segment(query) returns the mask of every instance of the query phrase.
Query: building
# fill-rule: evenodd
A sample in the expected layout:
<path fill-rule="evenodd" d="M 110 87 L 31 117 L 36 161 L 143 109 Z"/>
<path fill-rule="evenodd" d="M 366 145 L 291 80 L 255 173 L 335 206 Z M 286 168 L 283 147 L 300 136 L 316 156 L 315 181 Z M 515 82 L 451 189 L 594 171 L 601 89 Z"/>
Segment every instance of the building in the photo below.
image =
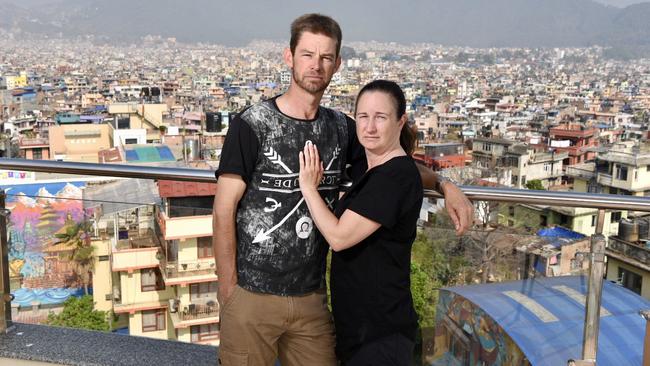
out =
<path fill-rule="evenodd" d="M 527 204 L 509 204 L 502 207 L 499 212 L 499 221 L 502 225 L 536 228 L 541 228 L 549 226 L 559 226 L 584 235 L 589 236 L 595 233 L 598 210 L 593 208 L 551 206 Z M 614 235 L 618 232 L 620 219 L 627 217 L 627 212 L 623 211 L 614 211 L 606 210 L 603 231 L 604 236 Z"/>
<path fill-rule="evenodd" d="M 105 275 L 97 272 L 94 295 L 96 309 L 110 309 L 118 316 L 113 328 L 128 328 L 128 334 L 156 338 L 211 345 L 219 345 L 219 305 L 217 301 L 217 282 L 215 263 L 212 250 L 212 217 L 210 208 L 215 190 L 215 184 L 160 181 L 157 188 L 153 182 L 145 180 L 125 180 L 90 189 L 88 198 L 92 198 L 86 210 L 92 209 L 101 219 L 97 222 L 99 238 L 95 243 L 98 257 L 94 271 L 109 271 L 113 275 Z M 162 199 L 162 208 L 157 204 L 141 206 L 115 202 L 156 202 L 159 195 Z M 117 200 L 116 196 L 126 191 L 130 196 Z M 111 202 L 97 205 L 98 200 Z M 110 266 L 104 264 L 110 258 Z"/>
<path fill-rule="evenodd" d="M 642 196 L 650 196 L 650 144 L 641 144 L 627 141 L 615 144 L 599 153 L 595 158 L 595 162 L 582 164 L 567 168 L 566 174 L 573 179 L 574 190 L 580 192 L 603 193 Z"/>
<path fill-rule="evenodd" d="M 113 135 L 112 126 L 108 124 L 63 124 L 49 127 L 50 158 L 58 160 L 99 163 L 99 151 L 113 148 Z"/>
<path fill-rule="evenodd" d="M 165 286 L 173 289 L 174 296 L 170 303 L 171 325 L 175 329 L 176 339 L 180 341 L 215 345 L 219 345 L 219 305 L 217 301 L 217 278 L 212 243 L 212 210 L 213 198 L 216 191 L 216 184 L 167 181 L 160 181 L 158 185 L 163 204 L 162 209 L 156 211 L 156 220 L 164 255 L 160 265 Z"/>
<path fill-rule="evenodd" d="M 581 125 L 571 124 L 550 128 L 549 133 L 549 147 L 553 148 L 556 152 L 565 152 L 569 155 L 565 158 L 564 165 L 568 166 L 592 160 L 595 156 L 595 152 L 591 148 L 598 147 L 597 135 L 597 128 L 587 128 Z"/>
<path fill-rule="evenodd" d="M 650 250 L 649 221 L 646 219 L 638 219 L 634 220 L 627 220 L 621 221 L 618 234 L 610 236 L 606 250 L 607 258 L 607 265 L 606 278 L 611 281 L 618 283 L 622 286 L 642 296 L 647 299 L 650 299 Z"/>
<path fill-rule="evenodd" d="M 414 158 L 422 162 L 427 166 L 435 170 L 445 169 L 455 167 L 464 167 L 466 164 L 467 158 L 464 153 L 464 147 L 463 143 L 451 142 L 447 142 L 443 143 L 433 143 L 420 145 L 420 148 L 424 149 L 424 153 L 415 153 Z"/>
<path fill-rule="evenodd" d="M 428 365 L 522 365 L 549 366 L 566 365 L 568 360 L 581 358 L 587 287 L 587 279 L 580 276 L 561 276 L 500 283 L 447 288 L 441 290 L 437 307 L 433 355 L 425 355 Z M 650 309 L 650 301 L 616 284 L 606 281 L 603 286 L 597 360 L 599 365 L 640 365 L 643 353 L 646 322 L 638 311 Z"/>
<path fill-rule="evenodd" d="M 521 253 L 525 256 L 523 272 L 523 278 L 536 277 L 540 276 L 547 277 L 584 274 L 588 267 L 588 258 L 584 254 L 590 252 L 590 238 L 582 234 L 558 226 L 540 229 L 537 233 L 538 239 L 516 248 Z"/>
<path fill-rule="evenodd" d="M 32 160 L 50 160 L 50 146 L 49 139 L 41 137 L 34 138 L 30 138 L 22 137 L 19 141 L 19 147 L 21 154 L 25 159 Z"/>
<path fill-rule="evenodd" d="M 163 122 L 163 115 L 167 114 L 169 110 L 167 105 L 163 103 L 136 103 L 131 102 L 127 103 L 113 103 L 108 106 L 108 112 L 113 118 L 113 123 L 112 125 L 115 130 L 127 130 L 140 129 L 146 131 L 146 143 L 160 142 L 161 138 L 160 128 L 165 125 Z"/>
<path fill-rule="evenodd" d="M 540 180 L 546 189 L 561 182 L 564 161 L 569 154 L 560 152 L 541 150 L 530 145 L 521 143 L 511 140 L 492 138 L 476 138 L 473 143 L 472 160 L 477 167 L 488 170 L 491 174 L 496 174 L 500 184 L 517 188 L 524 188 L 527 182 L 533 180 Z"/>

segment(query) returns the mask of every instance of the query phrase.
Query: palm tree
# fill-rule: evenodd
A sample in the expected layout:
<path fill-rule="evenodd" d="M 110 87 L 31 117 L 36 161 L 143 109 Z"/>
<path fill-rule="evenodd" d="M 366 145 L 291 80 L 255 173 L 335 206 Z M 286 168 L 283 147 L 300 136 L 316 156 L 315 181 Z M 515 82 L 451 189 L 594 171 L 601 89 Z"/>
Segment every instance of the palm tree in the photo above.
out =
<path fill-rule="evenodd" d="M 75 274 L 81 281 L 84 287 L 84 293 L 88 295 L 88 287 L 91 282 L 91 272 L 94 267 L 94 248 L 91 244 L 90 235 L 92 224 L 87 221 L 76 223 L 69 216 L 64 226 L 54 236 L 60 240 L 59 242 L 65 245 L 69 249 L 60 253 L 59 258 L 71 262 Z"/>

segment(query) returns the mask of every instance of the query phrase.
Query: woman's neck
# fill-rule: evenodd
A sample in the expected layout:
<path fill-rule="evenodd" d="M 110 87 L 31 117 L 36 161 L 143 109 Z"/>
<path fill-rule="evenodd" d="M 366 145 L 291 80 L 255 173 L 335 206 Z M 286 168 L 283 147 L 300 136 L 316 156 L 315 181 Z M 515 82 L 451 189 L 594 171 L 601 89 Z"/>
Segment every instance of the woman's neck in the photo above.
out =
<path fill-rule="evenodd" d="M 365 149 L 366 154 L 368 169 L 369 170 L 375 167 L 383 164 L 391 159 L 395 157 L 402 156 L 406 156 L 406 154 L 402 147 L 398 145 L 397 147 L 380 153 L 375 152 Z"/>

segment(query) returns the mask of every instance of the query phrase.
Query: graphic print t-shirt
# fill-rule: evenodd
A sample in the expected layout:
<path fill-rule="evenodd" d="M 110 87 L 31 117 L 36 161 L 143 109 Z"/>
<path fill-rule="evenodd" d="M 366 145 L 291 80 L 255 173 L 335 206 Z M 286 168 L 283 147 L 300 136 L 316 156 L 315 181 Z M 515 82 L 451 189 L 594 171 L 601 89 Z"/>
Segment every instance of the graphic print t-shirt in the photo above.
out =
<path fill-rule="evenodd" d="M 363 150 L 356 138 L 354 122 L 343 114 L 323 107 L 319 108 L 316 118 L 310 121 L 293 119 L 281 113 L 273 99 L 253 105 L 232 121 L 222 151 L 218 175 L 229 173 L 240 175 L 248 185 L 238 208 L 236 223 L 237 229 L 237 263 L 238 285 L 251 291 L 281 295 L 299 295 L 324 287 L 325 259 L 328 247 L 312 220 L 298 185 L 299 165 L 298 155 L 308 141 L 316 145 L 325 169 L 324 177 L 318 191 L 331 208 L 337 200 L 343 173 L 348 162 L 364 160 Z"/>

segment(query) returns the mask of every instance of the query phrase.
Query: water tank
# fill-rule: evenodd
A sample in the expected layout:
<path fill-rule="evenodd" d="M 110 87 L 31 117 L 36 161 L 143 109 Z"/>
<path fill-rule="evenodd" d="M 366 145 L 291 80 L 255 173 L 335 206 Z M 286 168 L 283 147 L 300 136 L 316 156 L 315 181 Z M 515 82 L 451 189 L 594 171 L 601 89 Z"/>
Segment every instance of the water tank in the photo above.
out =
<path fill-rule="evenodd" d="M 618 237 L 623 240 L 630 242 L 637 242 L 639 238 L 639 227 L 637 222 L 626 219 L 621 219 L 619 224 Z"/>
<path fill-rule="evenodd" d="M 219 113 L 206 112 L 206 131 L 209 132 L 220 132 L 222 128 L 222 125 L 221 114 Z"/>
<path fill-rule="evenodd" d="M 650 223 L 647 218 L 637 220 L 638 224 L 639 240 L 645 240 L 649 239 L 649 235 Z"/>
<path fill-rule="evenodd" d="M 185 154 L 186 152 L 187 161 L 191 161 L 198 160 L 199 156 L 199 154 L 198 139 L 187 139 L 184 144 Z"/>

